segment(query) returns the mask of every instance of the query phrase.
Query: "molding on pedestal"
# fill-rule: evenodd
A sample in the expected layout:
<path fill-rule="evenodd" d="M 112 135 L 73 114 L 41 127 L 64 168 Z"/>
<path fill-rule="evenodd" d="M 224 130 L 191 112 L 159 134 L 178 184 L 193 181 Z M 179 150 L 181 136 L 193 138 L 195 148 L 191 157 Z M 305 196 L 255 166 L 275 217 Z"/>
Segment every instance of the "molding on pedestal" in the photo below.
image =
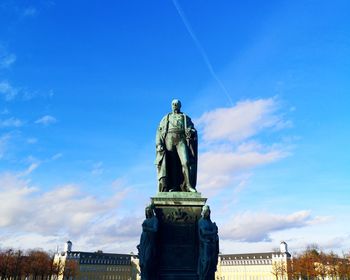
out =
<path fill-rule="evenodd" d="M 180 205 L 189 206 L 202 206 L 206 204 L 207 198 L 202 198 L 201 193 L 179 192 L 158 192 L 156 196 L 155 197 L 151 197 L 151 200 L 154 205 L 171 205 L 182 206 Z"/>

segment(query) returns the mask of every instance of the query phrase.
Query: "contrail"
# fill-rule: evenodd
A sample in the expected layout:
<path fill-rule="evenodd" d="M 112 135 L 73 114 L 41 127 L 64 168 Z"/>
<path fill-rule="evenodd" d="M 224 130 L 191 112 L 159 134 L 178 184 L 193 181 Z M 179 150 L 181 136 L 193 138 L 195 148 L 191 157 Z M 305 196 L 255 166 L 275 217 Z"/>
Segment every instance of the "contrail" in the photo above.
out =
<path fill-rule="evenodd" d="M 177 0 L 172 0 L 173 3 L 178 13 L 188 32 L 193 40 L 203 59 L 209 71 L 214 79 L 222 90 L 226 96 L 227 99 L 231 106 L 233 106 L 233 103 L 231 98 L 227 90 L 222 82 L 219 78 L 214 70 L 212 65 L 204 49 L 195 34 L 183 11 L 180 6 Z"/>

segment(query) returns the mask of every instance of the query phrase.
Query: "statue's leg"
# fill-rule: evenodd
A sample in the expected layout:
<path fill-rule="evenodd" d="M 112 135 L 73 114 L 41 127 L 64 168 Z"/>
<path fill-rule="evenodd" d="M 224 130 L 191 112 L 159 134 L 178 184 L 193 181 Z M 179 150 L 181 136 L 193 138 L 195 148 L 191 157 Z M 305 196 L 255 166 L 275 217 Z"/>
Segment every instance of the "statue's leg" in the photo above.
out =
<path fill-rule="evenodd" d="M 187 147 L 185 143 L 185 140 L 183 140 L 178 143 L 176 147 L 178 155 L 180 159 L 182 167 L 184 177 L 187 190 L 191 192 L 196 192 L 196 191 L 191 185 L 190 179 L 189 160 L 188 152 Z"/>
<path fill-rule="evenodd" d="M 176 175 L 176 170 L 174 167 L 176 160 L 176 150 L 174 144 L 174 139 L 173 135 L 169 133 L 166 138 L 165 141 L 166 152 L 167 160 L 166 170 L 167 184 L 167 191 L 174 191 L 175 189 L 174 183 Z"/>
<path fill-rule="evenodd" d="M 166 192 L 168 191 L 167 178 L 165 177 L 163 177 L 159 179 L 158 186 L 158 191 L 161 192 Z"/>

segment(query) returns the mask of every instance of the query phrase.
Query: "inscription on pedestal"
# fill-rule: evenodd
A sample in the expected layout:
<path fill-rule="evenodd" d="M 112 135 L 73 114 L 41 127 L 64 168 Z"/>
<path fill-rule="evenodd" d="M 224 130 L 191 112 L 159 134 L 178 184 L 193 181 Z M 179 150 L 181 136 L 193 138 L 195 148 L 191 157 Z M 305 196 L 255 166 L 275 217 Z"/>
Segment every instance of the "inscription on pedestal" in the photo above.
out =
<path fill-rule="evenodd" d="M 192 199 L 188 195 L 184 198 L 180 195 L 174 199 L 175 194 L 171 194 L 171 198 L 167 204 L 167 198 L 162 193 L 162 198 L 158 197 L 151 200 L 155 207 L 155 211 L 159 221 L 159 228 L 158 243 L 159 253 L 158 264 L 159 280 L 168 280 L 172 279 L 185 280 L 194 280 L 198 279 L 197 273 L 198 253 L 198 221 L 200 218 L 201 208 L 205 203 L 206 199 L 197 194 L 193 195 Z"/>
<path fill-rule="evenodd" d="M 168 207 L 156 210 L 157 215 L 161 216 L 160 220 L 161 222 L 159 235 L 160 235 L 161 252 L 160 261 L 160 267 L 162 270 L 166 269 L 175 270 L 179 269 L 184 270 L 192 270 L 196 265 L 198 255 L 195 249 L 196 247 L 196 240 L 197 224 L 198 218 L 194 210 L 190 207 Z"/>

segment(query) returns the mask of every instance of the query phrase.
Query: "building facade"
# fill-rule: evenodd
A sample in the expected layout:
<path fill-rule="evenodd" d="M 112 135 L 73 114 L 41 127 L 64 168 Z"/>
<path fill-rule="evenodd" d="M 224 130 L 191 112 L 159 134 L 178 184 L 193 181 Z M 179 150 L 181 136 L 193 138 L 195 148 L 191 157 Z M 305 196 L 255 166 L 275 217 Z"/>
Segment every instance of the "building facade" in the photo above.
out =
<path fill-rule="evenodd" d="M 291 256 L 287 249 L 287 245 L 285 242 L 281 242 L 280 248 L 279 252 L 249 253 L 251 254 L 223 254 L 219 255 L 218 266 L 216 276 L 216 280 L 289 280 L 290 260 Z"/>
<path fill-rule="evenodd" d="M 72 243 L 68 241 L 63 252 L 56 254 L 54 258 L 54 264 L 60 268 L 57 274 L 52 277 L 53 280 L 73 279 L 78 280 L 135 280 L 138 278 L 139 274 L 137 263 L 135 265 L 135 256 L 128 254 L 121 254 L 103 253 L 102 251 L 92 252 L 72 251 Z"/>

